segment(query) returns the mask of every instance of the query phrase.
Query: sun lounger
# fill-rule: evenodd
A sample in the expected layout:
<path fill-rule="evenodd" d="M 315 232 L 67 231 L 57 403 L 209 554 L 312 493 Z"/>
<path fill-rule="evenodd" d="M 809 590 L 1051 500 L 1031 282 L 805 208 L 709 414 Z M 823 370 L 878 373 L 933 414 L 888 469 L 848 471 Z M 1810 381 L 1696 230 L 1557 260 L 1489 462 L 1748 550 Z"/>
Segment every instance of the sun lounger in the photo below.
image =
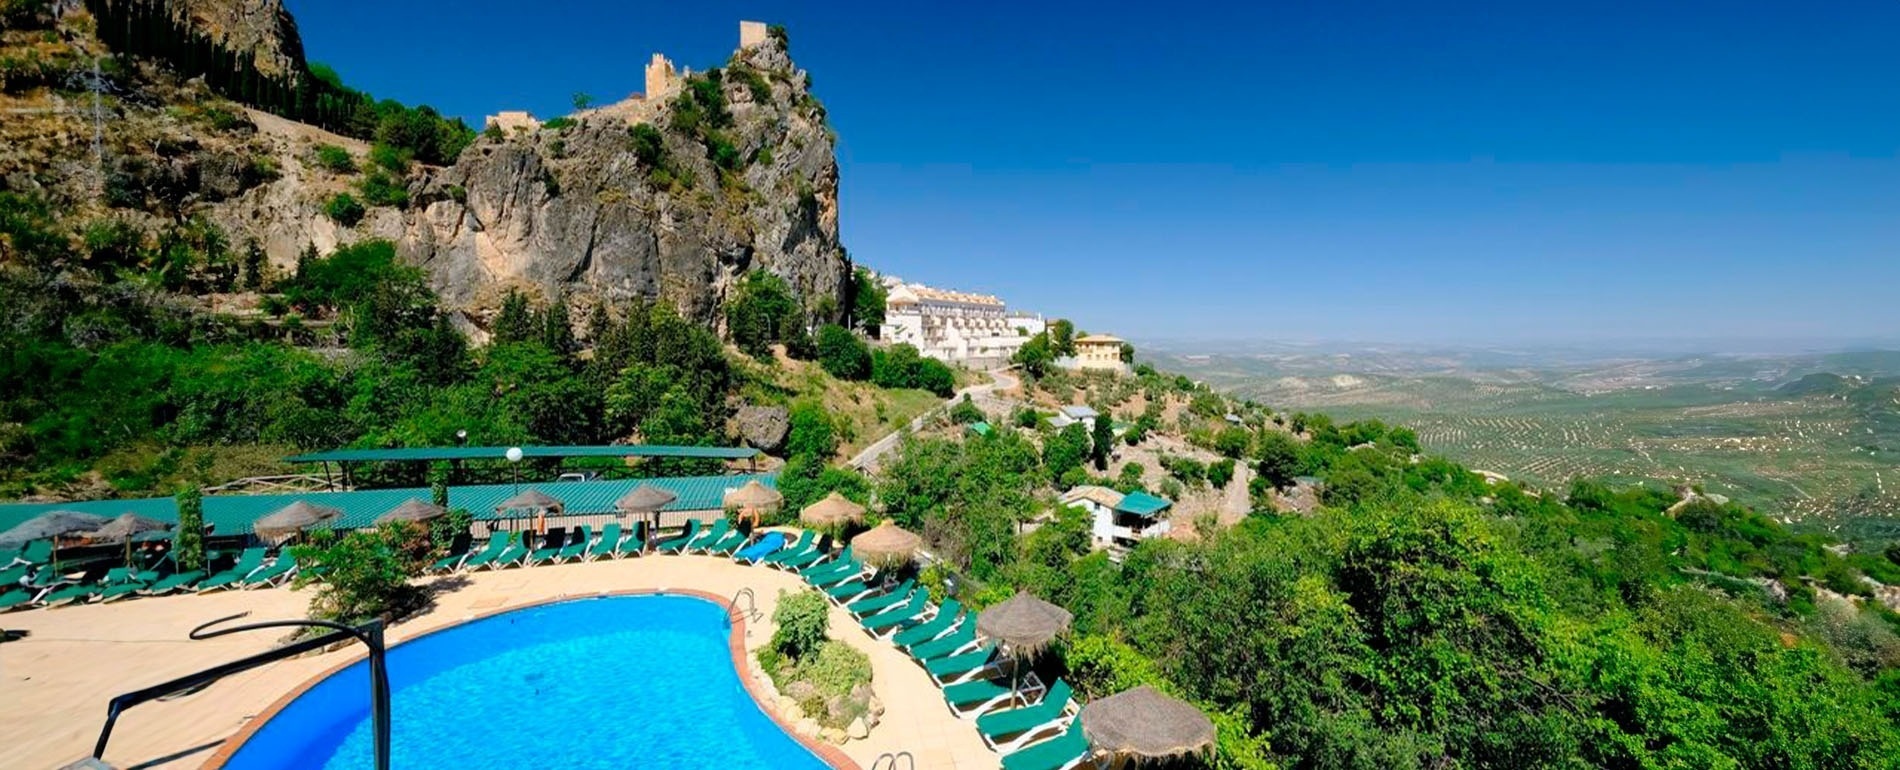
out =
<path fill-rule="evenodd" d="M 0 594 L 0 611 L 33 606 L 35 598 L 40 592 L 36 590 L 22 587 L 17 587 Z"/>
<path fill-rule="evenodd" d="M 243 578 L 261 568 L 265 552 L 263 547 L 245 549 L 233 567 L 210 577 L 197 585 L 195 590 L 201 593 L 222 588 L 238 585 Z"/>
<path fill-rule="evenodd" d="M 832 539 L 828 534 L 820 537 L 816 543 L 798 552 L 786 556 L 774 562 L 774 566 L 793 571 L 797 571 L 811 567 L 819 563 L 829 555 Z"/>
<path fill-rule="evenodd" d="M 976 720 L 977 731 L 986 743 L 999 750 L 1007 750 L 1024 745 L 1037 738 L 1062 728 L 1070 718 L 1071 688 L 1065 681 L 1057 680 L 1038 704 L 986 714 Z"/>
<path fill-rule="evenodd" d="M 83 583 L 71 585 L 54 590 L 41 598 L 41 605 L 48 607 L 56 607 L 72 604 L 84 603 L 96 597 L 110 584 L 123 581 L 130 571 L 124 568 L 114 568 L 98 583 Z"/>
<path fill-rule="evenodd" d="M 548 531 L 542 540 L 541 545 L 530 553 L 525 563 L 531 567 L 554 562 L 559 560 L 565 547 L 568 535 L 566 528 L 553 528 Z"/>
<path fill-rule="evenodd" d="M 913 580 L 906 580 L 891 590 L 875 596 L 847 605 L 845 609 L 853 615 L 862 617 L 874 615 L 887 610 L 910 599 L 915 584 Z"/>
<path fill-rule="evenodd" d="M 710 546 L 726 537 L 732 529 L 729 520 L 722 518 L 714 521 L 710 527 L 705 530 L 696 538 L 689 542 L 685 549 L 687 552 L 707 550 Z"/>
<path fill-rule="evenodd" d="M 1008 687 L 987 679 L 974 679 L 942 688 L 944 697 L 952 712 L 960 716 L 981 714 L 1013 700 L 1018 694 Z"/>
<path fill-rule="evenodd" d="M 195 570 L 176 573 L 160 579 L 140 591 L 144 595 L 153 596 L 162 595 L 183 588 L 192 588 L 200 580 L 206 576 L 204 572 Z"/>
<path fill-rule="evenodd" d="M 909 646 L 907 650 L 915 660 L 927 664 L 931 661 L 961 653 L 974 646 L 978 642 L 975 627 L 975 616 L 972 612 L 963 622 L 944 635 L 928 641 Z"/>
<path fill-rule="evenodd" d="M 11 566 L 0 569 L 0 585 L 9 586 L 18 584 L 27 577 L 31 571 L 32 565 L 17 563 Z"/>
<path fill-rule="evenodd" d="M 956 599 L 949 599 L 944 602 L 930 620 L 904 630 L 893 636 L 892 643 L 901 648 L 907 648 L 930 641 L 949 631 L 960 621 L 961 605 Z"/>
<path fill-rule="evenodd" d="M 975 678 L 985 670 L 992 670 L 995 648 L 990 644 L 986 644 L 975 650 L 922 661 L 928 674 L 941 686 L 952 684 Z"/>
<path fill-rule="evenodd" d="M 780 532 L 768 532 L 761 537 L 759 541 L 743 548 L 734 554 L 734 560 L 756 565 L 763 558 L 780 550 L 787 540 L 787 536 Z"/>
<path fill-rule="evenodd" d="M 458 569 L 463 570 L 474 570 L 489 565 L 507 549 L 511 539 L 510 533 L 503 531 L 492 532 L 489 541 L 482 551 L 453 562 L 448 557 L 435 563 L 435 568 L 442 570 Z"/>
<path fill-rule="evenodd" d="M 856 560 L 851 547 L 847 546 L 840 554 L 830 560 L 800 569 L 796 572 L 800 577 L 815 585 L 825 585 L 841 582 L 864 568 Z"/>
<path fill-rule="evenodd" d="M 612 557 L 616 555 L 616 551 L 623 536 L 621 525 L 617 522 L 610 522 L 605 525 L 599 539 L 590 547 L 586 551 L 582 558 L 589 561 L 603 557 Z"/>
<path fill-rule="evenodd" d="M 511 566 L 519 566 L 525 563 L 531 554 L 531 550 L 525 543 L 525 532 L 520 532 L 511 537 L 505 548 L 491 561 L 486 564 L 488 569 L 493 570 Z"/>
<path fill-rule="evenodd" d="M 592 540 L 592 532 L 590 527 L 583 524 L 576 527 L 575 536 L 571 538 L 567 545 L 562 548 L 558 559 L 563 562 L 571 561 L 581 558 L 585 553 Z"/>
<path fill-rule="evenodd" d="M 108 602 L 134 595 L 148 587 L 159 574 L 157 570 L 151 570 L 135 573 L 128 569 L 123 571 L 115 581 L 113 573 L 109 573 L 98 596 L 100 602 Z"/>
<path fill-rule="evenodd" d="M 616 544 L 614 554 L 616 558 L 632 555 L 639 555 L 644 552 L 646 544 L 646 525 L 636 522 L 623 540 Z"/>
<path fill-rule="evenodd" d="M 1078 766 L 1090 755 L 1091 747 L 1078 720 L 1073 720 L 1065 731 L 1055 738 L 1021 748 L 1004 756 L 1002 762 L 1002 770 L 1069 770 Z"/>
<path fill-rule="evenodd" d="M 754 562 L 765 564 L 769 566 L 778 566 L 788 558 L 803 555 L 814 548 L 817 535 L 813 530 L 803 530 L 796 541 L 789 546 L 780 549 L 762 557 Z"/>
<path fill-rule="evenodd" d="M 928 607 L 928 591 L 917 590 L 912 592 L 906 602 L 892 609 L 863 618 L 860 622 L 865 629 L 875 635 L 882 635 L 886 633 L 895 633 L 897 629 L 918 621 L 922 612 Z"/>
<path fill-rule="evenodd" d="M 826 586 L 820 589 L 835 603 L 844 606 L 865 598 L 876 592 L 881 581 L 876 575 L 863 575 L 842 583 Z"/>
<path fill-rule="evenodd" d="M 248 589 L 275 586 L 287 581 L 296 570 L 298 566 L 294 557 L 285 549 L 268 565 L 240 579 L 238 584 L 241 588 Z"/>
<path fill-rule="evenodd" d="M 459 567 L 461 563 L 469 557 L 473 543 L 471 534 L 464 532 L 455 534 L 445 556 L 437 560 L 428 568 L 428 572 L 444 572 L 451 571 Z"/>
<path fill-rule="evenodd" d="M 661 551 L 675 553 L 682 553 L 692 541 L 696 539 L 702 534 L 699 521 L 695 519 L 688 519 L 683 533 L 677 537 L 656 543 L 655 548 Z"/>
<path fill-rule="evenodd" d="M 730 529 L 728 533 L 720 539 L 705 546 L 704 551 L 709 554 L 730 555 L 746 544 L 749 539 L 749 534 L 736 527 Z"/>
<path fill-rule="evenodd" d="M 10 561 L 10 565 L 0 565 L 0 566 L 21 565 L 33 566 L 47 563 L 51 560 L 52 552 L 51 541 L 43 539 L 29 542 Z"/>

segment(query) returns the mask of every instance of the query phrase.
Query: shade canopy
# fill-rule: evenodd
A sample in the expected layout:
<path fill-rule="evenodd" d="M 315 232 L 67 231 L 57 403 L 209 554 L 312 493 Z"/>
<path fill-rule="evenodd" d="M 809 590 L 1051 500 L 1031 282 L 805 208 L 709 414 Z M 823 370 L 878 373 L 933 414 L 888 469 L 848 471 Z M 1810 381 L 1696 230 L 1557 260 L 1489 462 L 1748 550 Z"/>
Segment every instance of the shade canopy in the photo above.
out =
<path fill-rule="evenodd" d="M 563 505 L 559 500 L 531 488 L 509 498 L 496 506 L 497 512 L 503 514 L 535 515 L 539 514 L 560 513 Z"/>
<path fill-rule="evenodd" d="M 893 566 L 909 562 L 922 542 L 921 536 L 902 529 L 889 519 L 876 527 L 851 539 L 850 544 L 856 556 L 869 563 L 884 567 Z"/>
<path fill-rule="evenodd" d="M 96 530 L 108 523 L 108 519 L 102 516 L 70 510 L 54 510 L 35 516 L 0 534 L 0 546 L 19 546 L 32 541 L 52 538 Z"/>
<path fill-rule="evenodd" d="M 333 507 L 314 505 L 305 501 L 299 500 L 253 522 L 253 531 L 263 537 L 286 537 L 335 520 L 342 515 L 342 510 Z"/>
<path fill-rule="evenodd" d="M 623 513 L 638 514 L 657 512 L 678 499 L 678 495 L 672 492 L 644 482 L 619 498 L 614 504 L 615 509 Z"/>
<path fill-rule="evenodd" d="M 171 529 L 173 524 L 127 512 L 113 519 L 88 535 L 92 540 L 102 543 L 113 543 L 130 542 L 147 533 L 159 532 Z"/>
<path fill-rule="evenodd" d="M 782 502 L 783 497 L 780 492 L 764 485 L 755 479 L 724 496 L 723 505 L 728 508 L 759 509 L 775 507 Z"/>
<path fill-rule="evenodd" d="M 1067 610 L 1024 592 L 1019 592 L 1014 596 L 1000 603 L 984 609 L 978 615 L 977 631 L 985 636 L 1008 645 L 1016 653 L 1034 653 L 1068 630 L 1074 616 Z"/>
<path fill-rule="evenodd" d="M 1084 733 L 1093 748 L 1138 759 L 1160 759 L 1201 752 L 1213 746 L 1216 739 L 1215 727 L 1209 718 L 1192 705 L 1145 685 L 1086 704 L 1081 711 L 1080 718 Z"/>
<path fill-rule="evenodd" d="M 834 490 L 824 498 L 804 508 L 800 515 L 801 522 L 809 526 L 825 528 L 837 527 L 847 523 L 857 523 L 863 520 L 866 509 Z"/>
<path fill-rule="evenodd" d="M 378 524 L 401 521 L 416 522 L 425 522 L 446 515 L 448 509 L 417 498 L 411 498 L 377 517 L 374 522 Z"/>

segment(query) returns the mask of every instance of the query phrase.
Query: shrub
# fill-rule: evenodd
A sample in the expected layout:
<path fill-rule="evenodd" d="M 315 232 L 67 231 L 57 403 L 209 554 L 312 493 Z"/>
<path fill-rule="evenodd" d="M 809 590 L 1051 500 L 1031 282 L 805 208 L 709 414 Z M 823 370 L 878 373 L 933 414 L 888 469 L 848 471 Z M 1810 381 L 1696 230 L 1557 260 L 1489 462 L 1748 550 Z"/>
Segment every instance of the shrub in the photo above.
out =
<path fill-rule="evenodd" d="M 504 138 L 505 134 L 499 124 L 490 124 L 481 132 L 483 137 L 492 141 L 498 141 Z"/>
<path fill-rule="evenodd" d="M 1235 461 L 1231 458 L 1225 458 L 1207 465 L 1205 472 L 1205 477 L 1208 483 L 1217 488 L 1223 488 L 1233 479 L 1235 468 Z"/>
<path fill-rule="evenodd" d="M 196 485 L 187 485 L 176 494 L 176 504 L 178 512 L 178 523 L 173 536 L 172 555 L 180 570 L 202 570 L 205 566 L 205 557 L 203 537 L 204 527 L 202 508 L 202 493 Z"/>
<path fill-rule="evenodd" d="M 848 330 L 836 324 L 828 324 L 820 328 L 816 341 L 818 362 L 826 372 L 840 379 L 858 381 L 867 379 L 871 376 L 872 358 L 869 347 Z"/>
<path fill-rule="evenodd" d="M 310 605 L 311 617 L 347 623 L 358 623 L 374 618 L 392 620 L 419 606 L 423 593 L 408 581 L 418 566 L 410 551 L 419 528 L 397 521 L 372 530 L 356 530 L 332 541 L 292 547 L 292 554 L 302 564 L 322 564 L 321 583 Z M 298 581 L 306 584 L 313 579 L 306 573 Z M 422 539 L 426 554 L 426 535 Z"/>
<path fill-rule="evenodd" d="M 415 156 L 410 150 L 382 143 L 378 143 L 372 146 L 369 156 L 370 161 L 375 165 L 397 175 L 407 174 Z"/>
<path fill-rule="evenodd" d="M 406 205 L 409 199 L 408 192 L 398 179 L 393 178 L 379 169 L 366 175 L 359 181 L 358 189 L 367 203 L 374 206 L 390 206 L 401 207 Z"/>
<path fill-rule="evenodd" d="M 353 226 L 359 222 L 366 212 L 365 208 L 352 196 L 347 193 L 339 193 L 327 201 L 323 208 L 323 213 L 333 220 L 347 227 Z"/>
<path fill-rule="evenodd" d="M 950 411 L 948 416 L 953 424 L 965 425 L 984 421 L 986 417 L 982 410 L 974 404 L 968 394 L 965 394 Z"/>
<path fill-rule="evenodd" d="M 562 130 L 577 125 L 578 121 L 572 117 L 564 116 L 560 116 L 543 122 L 543 128 L 554 130 Z"/>
<path fill-rule="evenodd" d="M 828 604 L 823 595 L 813 592 L 780 590 L 778 604 L 773 614 L 773 620 L 777 627 L 772 640 L 773 648 L 787 657 L 797 660 L 813 653 L 825 642 L 828 630 Z"/>
<path fill-rule="evenodd" d="M 354 160 L 347 150 L 339 146 L 324 144 L 316 148 L 317 165 L 334 173 L 354 173 L 358 170 Z"/>
<path fill-rule="evenodd" d="M 836 429 L 832 419 L 818 402 L 808 399 L 802 399 L 792 405 L 789 411 L 789 427 L 786 442 L 787 457 L 806 457 L 814 459 L 821 463 L 831 458 L 837 447 Z"/>
<path fill-rule="evenodd" d="M 467 193 L 465 188 L 460 185 L 448 185 L 446 189 L 451 199 L 457 203 L 466 203 L 467 199 Z"/>

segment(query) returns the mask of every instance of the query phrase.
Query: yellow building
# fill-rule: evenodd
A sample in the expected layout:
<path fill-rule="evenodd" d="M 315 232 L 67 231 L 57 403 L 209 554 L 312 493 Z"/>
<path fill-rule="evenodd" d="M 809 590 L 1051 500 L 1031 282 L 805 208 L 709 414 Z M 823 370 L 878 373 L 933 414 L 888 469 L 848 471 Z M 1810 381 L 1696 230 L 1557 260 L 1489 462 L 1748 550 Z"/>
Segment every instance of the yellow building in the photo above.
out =
<path fill-rule="evenodd" d="M 1091 334 L 1074 340 L 1077 368 L 1122 371 L 1126 370 L 1126 365 L 1120 357 L 1124 341 L 1114 336 L 1102 334 Z"/>

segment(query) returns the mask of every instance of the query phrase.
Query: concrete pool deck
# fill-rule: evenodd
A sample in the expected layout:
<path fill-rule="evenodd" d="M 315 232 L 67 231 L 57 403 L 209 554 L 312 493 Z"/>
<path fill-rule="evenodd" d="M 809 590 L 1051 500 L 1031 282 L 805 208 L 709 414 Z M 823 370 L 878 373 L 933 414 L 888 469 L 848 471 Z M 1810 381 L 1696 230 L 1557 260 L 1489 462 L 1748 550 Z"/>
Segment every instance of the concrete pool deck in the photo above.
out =
<path fill-rule="evenodd" d="M 55 768 L 88 755 L 102 725 L 107 701 L 113 696 L 270 648 L 282 636 L 274 630 L 190 642 L 188 630 L 214 618 L 248 611 L 252 620 L 302 617 L 311 593 L 278 588 L 137 599 L 109 604 L 31 610 L 0 615 L 0 628 L 27 636 L 0 646 L 0 742 L 7 766 Z M 650 555 L 637 558 L 514 569 L 446 578 L 462 584 L 436 594 L 435 607 L 388 630 L 391 644 L 477 616 L 558 598 L 655 589 L 688 589 L 728 597 L 747 587 L 754 591 L 762 618 L 746 623 L 746 648 L 754 651 L 770 641 L 778 590 L 812 590 L 791 573 L 703 556 Z M 338 651 L 275 663 L 226 678 L 197 693 L 166 702 L 151 702 L 125 713 L 117 725 L 105 759 L 118 767 L 197 767 L 209 759 L 227 739 L 300 683 L 363 654 L 359 644 Z M 873 665 L 873 688 L 887 711 L 866 739 L 847 742 L 839 750 L 866 769 L 884 752 L 910 751 L 920 768 L 994 769 L 1001 759 L 984 745 L 970 722 L 951 715 L 936 685 L 907 655 L 865 634 L 845 612 L 832 608 L 832 635 L 867 653 Z"/>

